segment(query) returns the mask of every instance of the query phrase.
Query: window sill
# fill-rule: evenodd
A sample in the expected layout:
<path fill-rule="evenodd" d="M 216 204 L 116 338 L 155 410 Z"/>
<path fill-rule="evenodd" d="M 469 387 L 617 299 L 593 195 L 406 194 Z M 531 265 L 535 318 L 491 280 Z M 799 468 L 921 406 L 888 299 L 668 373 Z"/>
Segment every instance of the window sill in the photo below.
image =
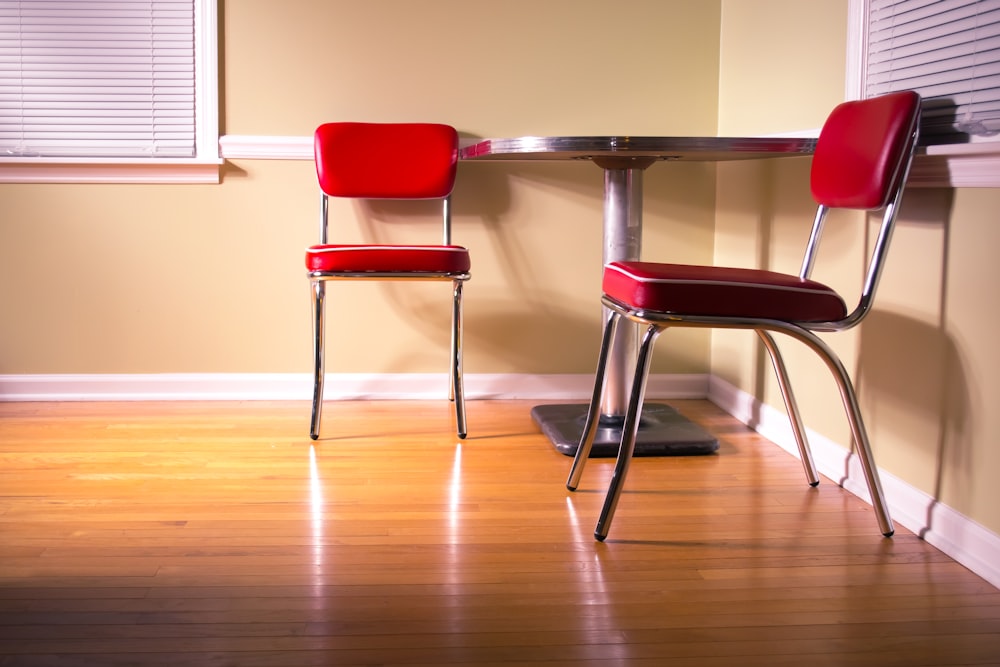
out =
<path fill-rule="evenodd" d="M 221 160 L 192 161 L 159 159 L 155 161 L 121 160 L 106 160 L 99 162 L 77 159 L 56 160 L 52 159 L 0 158 L 0 183 L 125 183 L 176 184 L 219 183 Z M 1000 142 L 932 146 L 920 149 L 911 169 L 910 187 L 1000 187 Z M 257 137 L 231 136 L 220 139 L 220 154 L 227 159 L 312 159 L 311 137 Z"/>
<path fill-rule="evenodd" d="M 277 136 L 255 135 L 223 135 L 219 141 L 220 155 L 226 159 L 269 159 L 292 160 L 310 160 L 314 159 L 313 150 L 313 136 Z"/>
<path fill-rule="evenodd" d="M 1000 142 L 990 142 L 928 146 L 920 148 L 911 168 L 908 184 L 912 187 L 1000 187 Z"/>
<path fill-rule="evenodd" d="M 146 160 L 108 159 L 97 161 L 90 159 L 17 158 L 0 158 L 0 183 L 122 183 L 145 184 L 216 184 L 220 182 L 221 160 L 198 160 L 166 159 Z"/>

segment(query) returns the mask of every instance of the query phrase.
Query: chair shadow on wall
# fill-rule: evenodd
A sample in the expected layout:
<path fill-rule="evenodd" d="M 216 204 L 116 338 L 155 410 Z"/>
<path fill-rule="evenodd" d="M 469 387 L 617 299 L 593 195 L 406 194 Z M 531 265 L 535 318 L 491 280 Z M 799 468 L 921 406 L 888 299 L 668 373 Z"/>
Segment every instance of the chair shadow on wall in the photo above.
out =
<path fill-rule="evenodd" d="M 558 305 L 575 286 L 560 284 L 542 276 L 535 261 L 540 249 L 528 247 L 520 230 L 533 225 L 545 225 L 545 221 L 515 218 L 510 216 L 512 181 L 522 179 L 548 187 L 584 192 L 594 197 L 599 231 L 601 206 L 601 172 L 589 164 L 589 171 L 567 169 L 567 165 L 518 164 L 514 165 L 490 164 L 460 165 L 452 200 L 452 243 L 468 247 L 472 256 L 472 277 L 465 289 L 463 357 L 466 373 L 478 371 L 468 364 L 470 358 L 501 357 L 514 372 L 545 372 L 533 368 L 540 356 L 555 368 L 560 363 L 555 359 L 590 358 L 599 343 L 601 330 L 600 306 L 595 297 L 592 317 Z M 354 219 L 344 223 L 332 215 L 331 226 L 342 224 L 356 225 L 363 240 L 378 243 L 400 242 L 394 227 L 417 228 L 416 237 L 433 240 L 440 225 L 437 202 L 381 200 L 358 200 L 351 203 Z M 386 281 L 374 286 L 397 314 L 433 347 L 448 339 L 448 310 L 440 307 L 438 298 L 423 298 L 415 286 Z M 399 352 L 395 357 L 385 357 L 385 365 L 405 371 L 421 363 L 413 354 Z M 598 253 L 594 265 L 595 295 L 600 285 L 599 247 L 592 248 Z M 499 266 L 500 275 L 489 276 L 489 265 Z M 568 328 L 551 327 L 554 316 Z M 475 228 L 485 229 L 487 242 L 482 244 L 483 234 Z M 426 217 L 426 230 L 418 218 Z"/>
<path fill-rule="evenodd" d="M 480 248 L 470 248 L 474 258 L 473 278 L 469 283 L 466 312 L 466 348 L 470 355 L 501 358 L 512 372 L 557 373 L 574 359 L 592 359 L 599 344 L 602 324 L 599 295 L 601 275 L 600 233 L 603 202 L 603 175 L 600 169 L 586 162 L 522 162 L 460 163 L 453 202 L 456 240 L 471 224 L 478 228 L 477 238 L 485 243 Z M 537 259 L 546 254 L 546 249 L 532 246 L 534 235 L 526 232 L 553 226 L 542 216 L 511 214 L 516 204 L 512 198 L 522 182 L 537 190 L 551 190 L 593 200 L 593 222 L 577 220 L 582 232 L 595 235 L 594 239 L 567 239 L 563 245 L 551 249 L 556 252 L 573 249 L 575 269 L 582 267 L 593 276 L 593 299 L 582 306 L 571 298 L 577 286 L 552 277 L 553 261 Z M 475 268 L 493 265 L 497 274 L 490 276 L 487 268 Z M 560 327 L 552 327 L 553 320 L 560 322 Z M 539 367 L 539 358 L 544 359 L 544 367 Z"/>
<path fill-rule="evenodd" d="M 945 324 L 947 319 L 948 229 L 954 191 L 946 188 L 910 188 L 904 195 L 886 270 L 886 284 L 900 270 L 939 272 L 938 302 L 926 304 L 930 317 L 920 320 L 887 308 L 884 283 L 875 306 L 858 328 L 859 352 L 851 374 L 878 461 L 879 427 L 889 419 L 887 405 L 894 414 L 930 415 L 922 423 L 919 416 L 901 426 L 919 434 L 908 440 L 915 456 L 934 458 L 934 486 L 924 525 L 917 533 L 922 537 L 932 528 L 933 511 L 941 496 L 946 469 L 953 478 L 968 478 L 973 463 L 969 439 L 970 397 L 963 359 Z M 762 196 L 747 206 L 758 213 L 758 263 L 771 269 L 769 250 L 779 232 L 773 229 L 776 219 L 809 216 L 813 204 L 808 194 L 809 161 L 770 162 L 752 167 Z M 900 260 L 900 242 L 908 230 L 918 227 L 942 230 L 939 261 L 905 269 Z M 763 395 L 765 379 L 772 375 L 765 349 L 758 345 L 754 361 L 755 395 Z M 793 196 L 780 197 L 782 183 Z M 759 413 L 749 419 L 752 427 L 761 420 Z M 933 429 L 934 436 L 926 436 L 927 429 Z M 845 466 L 843 480 L 849 475 Z"/>
<path fill-rule="evenodd" d="M 969 478 L 974 463 L 968 438 L 970 399 L 963 362 L 954 341 L 942 327 L 897 313 L 876 309 L 867 318 L 861 329 L 857 382 L 859 395 L 870 431 L 874 431 L 884 417 L 887 424 L 892 417 L 881 406 L 892 406 L 892 414 L 907 413 L 906 431 L 899 434 L 904 446 L 911 449 L 914 458 L 934 458 L 934 487 L 924 526 L 917 532 L 922 537 L 932 528 L 933 508 L 940 500 L 945 469 L 952 478 Z M 877 431 L 871 438 L 878 446 Z M 963 492 L 960 486 L 952 491 Z"/>
<path fill-rule="evenodd" d="M 512 369 L 533 372 L 567 373 L 566 368 L 577 368 L 580 373 L 593 374 L 604 321 L 600 301 L 603 259 L 604 170 L 588 160 L 544 160 L 460 164 L 454 198 L 456 238 L 460 238 L 462 227 L 472 222 L 485 230 L 488 241 L 485 250 L 495 255 L 506 291 L 498 295 L 495 284 L 486 288 L 493 292 L 488 295 L 476 292 L 474 272 L 467 304 L 467 349 L 504 357 Z M 654 166 L 646 170 L 642 209 L 646 221 L 642 235 L 656 247 L 658 237 L 675 235 L 682 226 L 704 224 L 690 215 L 692 185 L 705 180 L 714 187 L 709 164 L 693 163 Z M 581 235 L 559 239 L 553 253 L 538 267 L 539 257 L 546 254 L 545 248 L 529 247 L 524 230 L 554 226 L 546 214 L 512 215 L 514 192 L 525 188 L 536 191 L 552 191 L 583 204 L 584 213 L 571 221 Z M 581 302 L 579 285 L 561 279 L 557 271 L 561 261 L 571 261 L 576 276 L 582 272 L 591 286 Z M 662 346 L 655 357 L 666 361 L 679 354 L 669 346 Z M 539 350 L 544 350 L 546 369 L 538 369 Z M 559 258 L 557 251 L 571 250 L 570 259 Z M 669 224 L 648 224 L 648 220 L 670 220 Z M 589 389 L 580 399 L 589 399 Z"/>
<path fill-rule="evenodd" d="M 928 226 L 942 229 L 939 265 L 925 265 L 915 270 L 938 271 L 940 276 L 938 304 L 927 304 L 929 313 L 936 313 L 937 321 L 918 319 L 885 308 L 872 310 L 860 328 L 860 343 L 856 369 L 858 391 L 869 422 L 875 428 L 880 420 L 880 405 L 892 404 L 896 410 L 915 416 L 904 425 L 917 436 L 907 441 L 917 455 L 922 453 L 934 459 L 934 484 L 924 526 L 917 532 L 922 537 L 932 530 L 933 510 L 940 500 L 946 471 L 951 479 L 970 479 L 975 464 L 970 437 L 970 404 L 976 398 L 970 394 L 965 365 L 960 350 L 947 330 L 948 298 L 949 225 L 954 190 L 942 189 L 910 189 L 904 197 L 896 232 L 897 238 L 909 228 Z M 961 494 L 967 487 L 955 484 L 950 492 Z M 887 272 L 892 272 L 894 259 L 890 257 Z M 933 437 L 924 436 L 932 428 Z"/>

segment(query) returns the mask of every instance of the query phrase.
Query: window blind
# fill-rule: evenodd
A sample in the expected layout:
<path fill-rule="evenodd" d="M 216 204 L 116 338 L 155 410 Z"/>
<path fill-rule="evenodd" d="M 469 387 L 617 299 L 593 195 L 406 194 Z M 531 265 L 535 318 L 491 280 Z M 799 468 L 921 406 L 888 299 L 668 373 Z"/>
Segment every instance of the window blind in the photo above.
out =
<path fill-rule="evenodd" d="M 1000 0 L 869 0 L 864 94 L 869 97 L 893 91 L 911 89 L 921 93 L 924 99 L 921 143 L 946 143 L 991 140 L 1000 140 Z"/>
<path fill-rule="evenodd" d="M 0 0 L 0 156 L 41 157 L 196 157 L 195 98 L 195 0 Z"/>

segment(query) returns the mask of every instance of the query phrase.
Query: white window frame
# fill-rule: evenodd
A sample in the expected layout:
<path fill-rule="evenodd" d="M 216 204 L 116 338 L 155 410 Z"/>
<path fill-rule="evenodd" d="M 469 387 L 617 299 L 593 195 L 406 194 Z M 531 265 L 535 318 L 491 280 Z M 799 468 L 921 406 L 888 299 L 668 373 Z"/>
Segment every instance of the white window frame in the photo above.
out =
<path fill-rule="evenodd" d="M 1000 187 L 1000 141 L 988 141 L 979 143 L 934 145 L 920 148 L 912 168 L 908 184 L 913 187 Z M 845 97 L 849 100 L 861 99 L 863 95 L 864 57 L 867 47 L 865 35 L 866 21 L 869 5 L 868 0 L 849 0 L 848 9 L 849 22 L 847 52 L 847 71 Z"/>
<path fill-rule="evenodd" d="M 196 158 L 102 158 L 0 157 L 0 183 L 219 183 L 222 160 L 219 154 L 218 102 L 219 98 L 218 71 L 218 19 L 217 0 L 195 0 L 195 34 Z"/>

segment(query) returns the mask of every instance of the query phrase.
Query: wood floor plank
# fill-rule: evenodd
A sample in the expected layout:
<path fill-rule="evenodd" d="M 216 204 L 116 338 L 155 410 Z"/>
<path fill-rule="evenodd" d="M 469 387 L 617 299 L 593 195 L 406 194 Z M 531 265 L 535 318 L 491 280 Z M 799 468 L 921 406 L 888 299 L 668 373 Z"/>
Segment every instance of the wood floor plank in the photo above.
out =
<path fill-rule="evenodd" d="M 300 402 L 0 403 L 0 667 L 159 665 L 578 665 L 1000 665 L 1000 591 L 901 527 L 891 540 L 879 535 L 871 507 L 825 478 L 815 490 L 806 485 L 800 462 L 704 401 L 676 401 L 674 406 L 721 438 L 718 455 L 644 458 L 634 461 L 609 540 L 600 544 L 591 537 L 614 461 L 592 459 L 577 494 L 563 488 L 571 460 L 554 450 L 530 420 L 528 401 L 474 401 L 469 404 L 470 439 L 454 437 L 452 407 L 446 402 L 370 401 L 327 405 L 323 438 L 314 444 L 307 436 L 308 405 Z"/>

